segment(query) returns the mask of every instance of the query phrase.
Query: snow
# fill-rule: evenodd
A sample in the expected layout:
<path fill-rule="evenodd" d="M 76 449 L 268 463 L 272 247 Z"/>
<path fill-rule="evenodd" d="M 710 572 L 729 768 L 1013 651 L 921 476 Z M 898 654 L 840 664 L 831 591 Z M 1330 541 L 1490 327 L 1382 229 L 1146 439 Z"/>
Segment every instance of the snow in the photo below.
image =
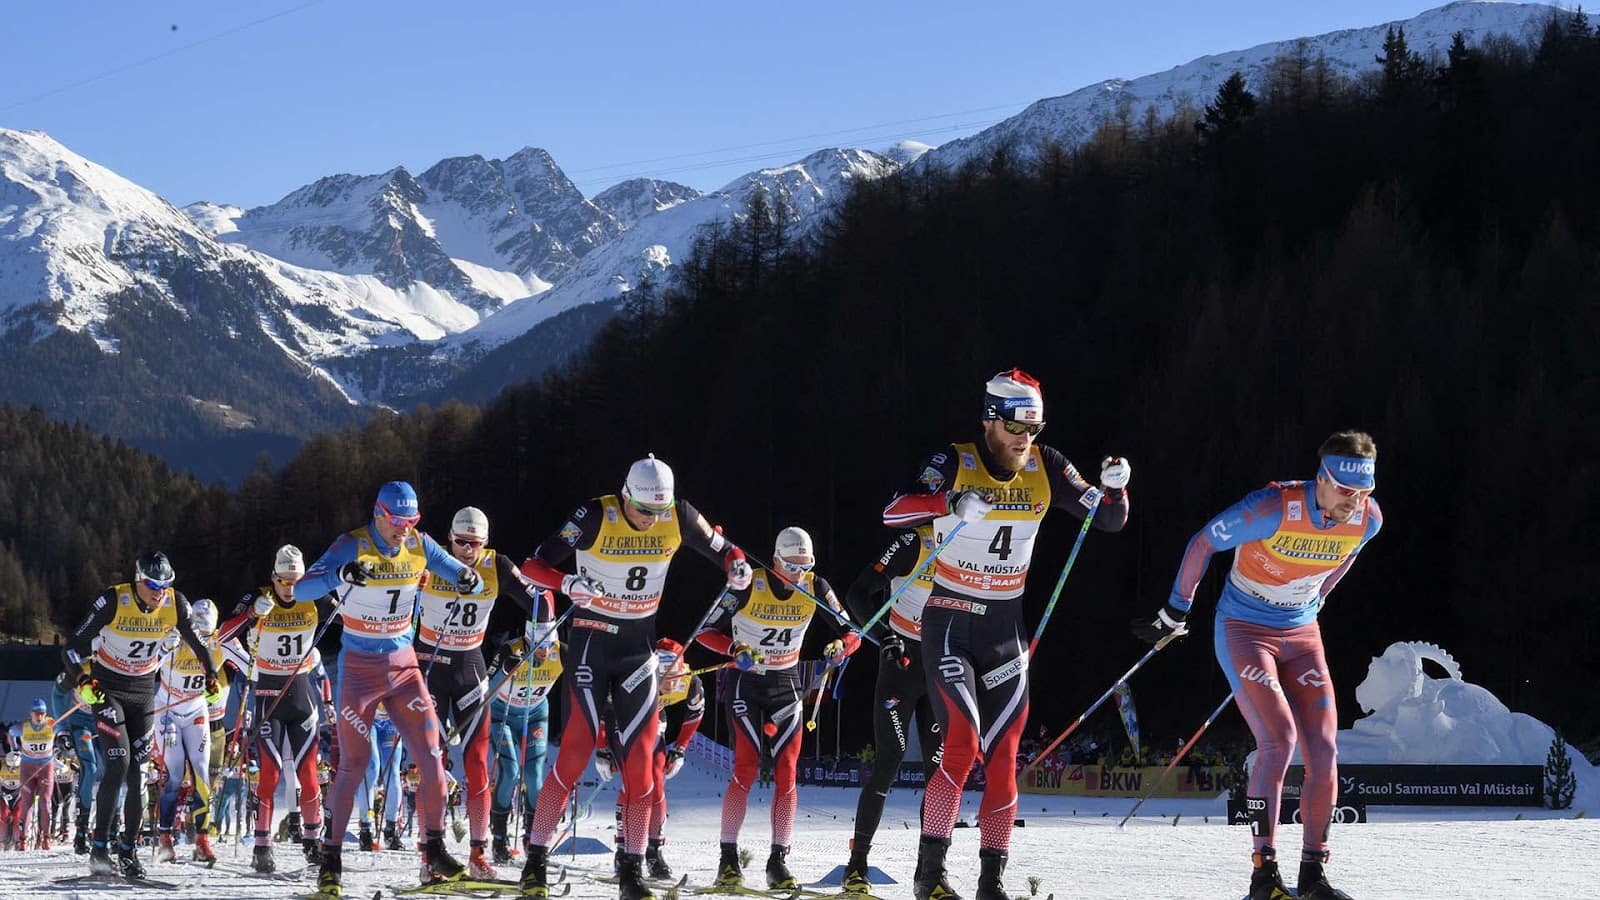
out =
<path fill-rule="evenodd" d="M 1369 807 L 1371 824 L 1340 826 L 1334 833 L 1330 880 L 1355 897 L 1562 898 L 1593 896 L 1600 881 L 1600 859 L 1595 856 L 1596 823 L 1534 810 L 1518 821 L 1514 810 L 1410 807 Z M 1151 800 L 1123 831 L 1115 826 L 1133 800 L 1050 797 L 1023 794 L 1018 814 L 1027 824 L 1015 831 L 1006 885 L 1014 895 L 1027 893 L 1029 876 L 1040 878 L 1039 895 L 1095 900 L 1141 896 L 1218 900 L 1242 896 L 1249 878 L 1249 830 L 1223 825 L 1224 800 Z M 669 785 L 666 859 L 693 884 L 706 884 L 713 878 L 719 837 L 720 795 L 727 776 L 697 756 Z M 802 786 L 790 867 L 804 883 L 819 880 L 846 861 L 857 792 L 848 788 Z M 134 890 L 53 885 L 50 879 L 86 873 L 85 860 L 60 847 L 48 852 L 8 853 L 0 874 L 0 893 L 21 897 L 76 897 L 94 900 L 155 895 Z M 908 898 L 917 842 L 917 792 L 899 789 L 891 794 L 870 861 L 899 883 L 878 889 L 881 897 Z M 259 880 L 228 871 L 146 862 L 151 877 L 177 882 L 180 889 L 160 894 L 186 900 L 205 898 L 287 898 L 313 885 Z M 366 854 L 345 845 L 345 896 L 359 898 L 416 882 L 417 855 L 409 851 Z M 755 855 L 746 879 L 758 884 L 769 835 L 769 789 L 754 790 L 739 843 Z M 957 829 L 948 861 L 953 887 L 971 897 L 977 869 L 977 830 Z M 603 786 L 577 833 L 611 847 L 614 788 Z M 217 845 L 222 865 L 246 871 L 251 850 L 227 840 Z M 571 898 L 615 898 L 615 887 L 576 879 Z M 555 861 L 590 867 L 609 867 L 609 854 L 556 854 Z M 1298 847 L 1299 826 L 1282 826 L 1280 845 Z M 973 822 L 979 795 L 969 792 L 961 816 Z M 291 868 L 295 857 L 287 846 L 276 848 L 280 867 Z M 468 847 L 452 843 L 452 852 L 464 861 Z M 515 867 L 501 867 L 502 877 L 517 878 Z M 580 798 L 597 790 L 582 786 Z"/>

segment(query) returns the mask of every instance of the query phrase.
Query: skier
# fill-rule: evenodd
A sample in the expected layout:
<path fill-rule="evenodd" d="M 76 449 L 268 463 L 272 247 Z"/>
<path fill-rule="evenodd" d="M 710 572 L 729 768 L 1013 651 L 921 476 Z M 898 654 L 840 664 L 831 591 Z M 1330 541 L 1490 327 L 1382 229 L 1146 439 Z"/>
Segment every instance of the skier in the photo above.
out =
<path fill-rule="evenodd" d="M 1101 489 L 1093 488 L 1057 449 L 1033 443 L 1046 422 L 1040 382 L 1016 368 L 996 374 L 986 385 L 979 441 L 951 445 L 925 459 L 914 481 L 892 499 L 884 512 L 884 524 L 901 529 L 929 523 L 941 541 L 961 522 L 963 528 L 935 560 L 933 585 L 922 614 L 922 655 L 944 740 L 941 761 L 924 794 L 915 888 L 916 900 L 951 900 L 959 897 L 948 884 L 944 865 L 965 782 L 975 760 L 982 754 L 986 779 L 979 815 L 980 859 L 977 900 L 1001 900 L 1016 803 L 1016 754 L 1028 707 L 1028 680 L 1021 604 L 1031 557 L 1042 520 L 1049 509 L 1065 510 L 1081 520 L 1095 508 L 1094 528 L 1118 532 L 1128 517 L 1128 462 L 1108 456 L 1101 462 Z"/>
<path fill-rule="evenodd" d="M 670 638 L 661 638 L 656 645 L 662 674 L 658 697 L 661 725 L 654 756 L 654 774 L 659 787 L 680 773 L 685 763 L 685 753 L 703 718 L 705 706 L 705 692 L 700 676 L 690 674 L 682 645 Z M 649 877 L 663 879 L 670 878 L 673 873 L 662 854 L 664 826 L 667 814 L 667 798 L 664 788 L 657 790 L 649 822 L 649 835 L 645 858 Z"/>
<path fill-rule="evenodd" d="M 48 715 L 48 706 L 43 696 L 33 699 L 28 718 L 12 728 L 12 741 L 21 753 L 19 770 L 21 782 L 14 827 L 16 850 L 26 849 L 29 823 L 35 820 L 33 812 L 36 799 L 39 807 L 37 821 L 39 825 L 35 842 L 36 849 L 49 850 L 52 821 L 51 806 L 55 791 L 55 720 Z"/>
<path fill-rule="evenodd" d="M 250 718 L 257 736 L 255 758 L 260 761 L 255 784 L 256 812 L 251 868 L 264 874 L 276 871 L 272 829 L 276 793 L 282 776 L 294 777 L 299 787 L 300 844 L 309 864 L 320 863 L 321 795 L 315 769 L 318 745 L 318 721 L 331 715 L 326 675 L 320 672 L 320 655 L 312 644 L 320 623 L 333 614 L 333 597 L 326 593 L 301 599 L 294 590 L 306 572 L 302 551 L 286 543 L 275 552 L 270 583 L 243 597 L 239 608 L 250 616 L 248 643 L 253 646 L 251 669 L 255 672 Z"/>
<path fill-rule="evenodd" d="M 865 569 L 852 583 L 843 600 L 847 609 L 859 622 L 869 619 L 890 594 L 901 591 L 884 622 L 873 708 L 876 753 L 871 773 L 861 788 L 850 853 L 843 876 L 843 891 L 850 893 L 870 893 L 868 855 L 881 820 L 886 798 L 896 779 L 907 748 L 909 721 L 914 715 L 920 738 L 924 785 L 930 782 L 940 762 L 941 739 L 922 663 L 921 623 L 924 606 L 933 584 L 932 566 L 923 566 L 936 544 L 932 525 L 900 532 L 878 560 Z M 901 587 L 914 571 L 920 573 L 912 585 Z"/>
<path fill-rule="evenodd" d="M 538 587 L 561 591 L 579 608 L 572 618 L 572 634 L 564 651 L 569 709 L 577 711 L 566 722 L 555 769 L 539 795 L 521 884 L 523 896 L 548 896 L 546 867 L 549 845 L 572 788 L 593 754 L 601 724 L 600 712 L 609 696 L 622 727 L 613 736 L 623 755 L 618 760 L 622 781 L 625 861 L 619 877 L 619 898 L 631 900 L 652 896 L 641 872 L 655 785 L 652 762 L 657 726 L 654 622 L 669 565 L 682 544 L 722 566 L 730 584 L 741 589 L 750 583 L 751 571 L 742 551 L 724 538 L 685 500 L 676 496 L 672 469 L 652 455 L 632 463 L 620 494 L 605 495 L 581 505 L 557 533 L 545 539 L 521 569 Z M 575 560 L 577 574 L 565 574 L 559 567 Z"/>
<path fill-rule="evenodd" d="M 1184 628 L 1199 583 L 1213 554 L 1233 549 L 1235 558 L 1219 600 L 1214 627 L 1214 650 L 1259 748 L 1247 788 L 1254 847 L 1249 900 L 1285 900 L 1289 897 L 1278 868 L 1274 844 L 1284 777 L 1298 741 L 1306 772 L 1301 794 L 1302 851 L 1297 880 L 1300 900 L 1330 900 L 1349 897 L 1329 884 L 1324 869 L 1328 856 L 1328 832 L 1337 793 L 1335 691 L 1324 653 L 1318 616 L 1327 597 L 1382 525 L 1382 514 L 1374 498 L 1376 447 L 1370 435 L 1355 430 L 1333 433 L 1318 449 L 1319 469 L 1312 481 L 1274 482 L 1250 494 L 1210 520 L 1190 539 L 1168 600 L 1154 618 L 1134 621 L 1134 634 L 1151 643 Z"/>
<path fill-rule="evenodd" d="M 445 782 L 441 758 L 433 752 L 441 740 L 439 721 L 418 667 L 411 629 L 415 593 L 425 571 L 454 584 L 460 594 L 471 594 L 478 588 L 479 576 L 473 568 L 462 564 L 426 535 L 414 531 L 421 518 L 416 493 L 407 482 L 388 482 L 379 490 L 369 522 L 339 537 L 294 587 L 296 600 L 319 598 L 343 583 L 346 587 L 337 611 L 345 625 L 338 669 L 340 676 L 338 722 L 339 767 L 331 791 L 319 880 L 319 894 L 332 897 L 342 896 L 342 840 L 371 751 L 365 735 L 371 729 L 376 703 L 383 701 L 413 759 L 421 762 L 422 859 L 429 881 L 459 878 L 465 868 L 447 852 L 443 841 Z"/>
<path fill-rule="evenodd" d="M 176 649 L 181 639 L 201 662 L 201 686 L 207 694 L 219 690 L 216 668 L 204 642 L 193 627 L 189 600 L 173 587 L 175 572 L 165 553 L 151 551 L 136 560 L 134 580 L 109 587 L 96 598 L 88 614 L 66 642 L 69 661 L 83 667 L 77 683 L 92 698 L 99 738 L 107 763 L 98 789 L 90 861 L 92 874 L 119 874 L 131 880 L 142 880 L 146 874 L 135 850 L 144 816 L 144 794 L 140 766 L 152 760 L 153 710 L 156 677 L 165 657 Z M 109 853 L 110 827 L 121 793 L 123 809 L 122 832 L 115 863 Z"/>
<path fill-rule="evenodd" d="M 95 739 L 95 726 L 93 713 L 89 703 L 77 699 L 74 695 L 79 667 L 67 662 L 63 655 L 64 668 L 56 677 L 52 691 L 52 701 L 58 717 L 59 738 L 64 737 L 71 742 L 71 751 L 77 759 L 76 810 L 73 846 L 75 854 L 85 855 L 89 853 L 90 816 L 101 769 L 98 743 Z"/>
<path fill-rule="evenodd" d="M 544 782 L 548 739 L 548 697 L 562 671 L 559 643 L 553 636 L 536 644 L 544 629 L 533 621 L 527 621 L 523 638 L 502 648 L 500 667 L 504 674 L 491 702 L 496 772 L 491 820 L 494 861 L 500 864 L 512 863 L 516 851 L 508 845 L 508 824 L 520 784 L 526 844 L 530 841 L 534 807 Z M 553 595 L 546 590 L 542 601 L 547 617 L 553 604 Z"/>
<path fill-rule="evenodd" d="M 19 797 L 22 786 L 21 764 L 22 760 L 20 751 L 9 750 L 0 764 L 0 847 L 7 849 L 20 849 L 24 824 L 19 806 Z"/>
<path fill-rule="evenodd" d="M 745 816 L 749 793 L 756 781 L 765 745 L 773 761 L 775 791 L 771 809 L 771 845 L 765 873 L 769 890 L 795 890 L 800 886 L 786 865 L 797 807 L 796 774 L 804 731 L 803 698 L 805 690 L 797 665 L 803 641 L 819 600 L 843 615 L 843 609 L 828 582 L 814 572 L 815 558 L 812 537 L 802 528 L 789 526 L 776 537 L 771 569 L 756 573 L 747 589 L 728 588 L 710 620 L 694 638 L 703 645 L 736 661 L 737 672 L 726 687 L 725 697 L 735 737 L 735 763 L 722 803 L 720 859 L 716 885 L 727 889 L 744 886 L 736 841 Z M 838 666 L 859 647 L 860 636 L 848 629 L 841 637 L 828 643 L 823 654 L 828 666 Z"/>
<path fill-rule="evenodd" d="M 491 880 L 499 876 L 487 857 L 492 798 L 489 777 L 488 673 L 482 647 L 494 610 L 501 604 L 512 604 L 523 619 L 539 615 L 548 617 L 544 603 L 534 609 L 529 587 L 511 559 L 488 547 L 489 520 L 482 510 L 470 506 L 460 509 L 453 518 L 449 538 L 449 551 L 458 562 L 476 570 L 475 590 L 458 593 L 458 584 L 425 579 L 419 599 L 419 623 L 415 649 L 442 723 L 451 723 L 461 746 L 470 839 L 468 870 L 472 879 Z"/>

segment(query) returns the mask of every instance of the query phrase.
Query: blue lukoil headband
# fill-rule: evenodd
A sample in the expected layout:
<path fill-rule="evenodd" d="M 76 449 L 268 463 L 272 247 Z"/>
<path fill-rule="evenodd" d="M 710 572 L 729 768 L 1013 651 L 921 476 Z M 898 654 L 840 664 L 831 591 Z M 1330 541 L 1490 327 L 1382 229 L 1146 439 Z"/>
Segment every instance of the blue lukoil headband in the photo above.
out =
<path fill-rule="evenodd" d="M 1370 458 L 1341 456 L 1329 454 L 1322 457 L 1323 467 L 1334 480 L 1345 487 L 1365 490 L 1375 488 L 1375 460 Z"/>

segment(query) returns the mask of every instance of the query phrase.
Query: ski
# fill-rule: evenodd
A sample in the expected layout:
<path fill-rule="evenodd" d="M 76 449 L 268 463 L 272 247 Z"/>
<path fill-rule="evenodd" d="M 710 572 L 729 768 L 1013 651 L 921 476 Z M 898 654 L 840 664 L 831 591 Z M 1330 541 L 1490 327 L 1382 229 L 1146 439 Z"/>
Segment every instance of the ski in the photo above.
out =
<path fill-rule="evenodd" d="M 642 878 L 643 882 L 653 889 L 662 891 L 674 889 L 683 890 L 686 886 L 688 878 L 686 874 L 678 878 L 658 878 L 646 876 Z M 587 873 L 575 870 L 575 874 L 581 875 L 592 882 L 614 885 L 619 883 L 619 876 L 608 873 Z"/>
<path fill-rule="evenodd" d="M 520 882 L 498 879 L 486 880 L 463 878 L 406 887 L 390 887 L 391 892 L 397 896 L 443 896 L 488 897 L 520 894 Z M 550 887 L 548 896 L 553 898 L 567 896 L 573 886 L 569 883 L 559 883 Z"/>
<path fill-rule="evenodd" d="M 176 883 L 156 879 L 140 878 L 111 874 L 97 875 L 87 875 L 53 879 L 53 883 L 67 885 L 88 885 L 110 887 L 135 887 L 162 890 L 174 890 L 180 886 Z"/>
<path fill-rule="evenodd" d="M 821 898 L 829 895 L 825 893 L 802 888 L 780 889 L 760 889 L 739 885 L 717 885 L 695 886 L 686 884 L 678 889 L 683 894 L 694 896 L 739 896 L 768 898 L 768 900 L 802 900 L 802 898 Z"/>

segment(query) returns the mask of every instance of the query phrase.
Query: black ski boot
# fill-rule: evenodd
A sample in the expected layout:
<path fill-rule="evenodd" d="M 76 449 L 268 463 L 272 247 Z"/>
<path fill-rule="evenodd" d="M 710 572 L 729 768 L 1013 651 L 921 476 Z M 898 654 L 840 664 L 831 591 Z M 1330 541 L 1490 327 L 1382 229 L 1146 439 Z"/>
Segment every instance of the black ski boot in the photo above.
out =
<path fill-rule="evenodd" d="M 945 868 L 945 860 L 949 846 L 949 839 L 924 835 L 920 839 L 914 881 L 914 895 L 917 900 L 963 900 L 948 884 Z"/>
<path fill-rule="evenodd" d="M 618 877 L 618 900 L 654 900 L 654 895 L 642 876 L 642 855 L 624 854 Z"/>
<path fill-rule="evenodd" d="M 549 896 L 546 871 L 548 848 L 530 845 L 527 848 L 527 858 L 521 874 L 519 888 L 521 897 L 543 900 Z"/>
<path fill-rule="evenodd" d="M 1273 848 L 1265 847 L 1252 855 L 1253 868 L 1248 900 L 1293 900 L 1293 896 L 1288 891 L 1281 878 Z"/>
<path fill-rule="evenodd" d="M 979 853 L 980 871 L 974 900 L 1010 900 L 1002 881 L 1008 859 L 1008 852 L 1000 850 L 981 848 Z"/>
<path fill-rule="evenodd" d="M 287 840 L 293 843 L 300 843 L 304 838 L 304 831 L 300 812 L 292 812 L 287 815 Z"/>
<path fill-rule="evenodd" d="M 401 841 L 398 835 L 395 823 L 386 823 L 384 830 L 384 849 L 397 851 L 402 849 Z"/>
<path fill-rule="evenodd" d="M 146 872 L 138 858 L 137 848 L 126 844 L 119 844 L 116 861 L 118 869 L 118 874 L 127 879 L 142 880 L 146 878 Z"/>
<path fill-rule="evenodd" d="M 772 845 L 765 871 L 769 890 L 797 890 L 800 884 L 787 867 L 784 860 L 790 848 Z"/>
<path fill-rule="evenodd" d="M 92 847 L 89 856 L 90 874 L 95 875 L 112 875 L 117 873 L 116 863 L 112 858 L 105 844 L 96 841 Z"/>
<path fill-rule="evenodd" d="M 622 846 L 620 844 L 615 847 L 613 858 L 613 869 L 612 874 L 619 877 L 621 876 L 623 868 L 625 854 Z"/>
<path fill-rule="evenodd" d="M 869 868 L 867 856 L 869 848 L 860 848 L 852 846 L 851 854 L 844 870 L 841 891 L 847 893 L 871 894 L 872 887 L 868 876 Z"/>
<path fill-rule="evenodd" d="M 646 869 L 650 878 L 665 879 L 671 878 L 673 870 L 666 862 L 661 853 L 661 848 L 664 843 L 664 839 L 652 839 L 648 843 L 645 855 Z"/>
<path fill-rule="evenodd" d="M 318 877 L 318 893 L 327 897 L 342 897 L 342 846 L 324 846 Z"/>
<path fill-rule="evenodd" d="M 272 847 L 265 845 L 258 845 L 253 848 L 252 855 L 252 870 L 258 873 L 269 874 L 276 872 L 276 865 Z"/>
<path fill-rule="evenodd" d="M 365 852 L 372 852 L 376 849 L 376 845 L 373 832 L 370 823 L 363 822 L 359 825 L 358 834 L 358 850 Z"/>
<path fill-rule="evenodd" d="M 464 876 L 465 867 L 446 850 L 442 836 L 430 836 L 422 845 L 422 855 L 428 882 L 435 882 L 455 880 Z"/>
<path fill-rule="evenodd" d="M 302 841 L 302 850 L 305 858 L 308 865 L 320 865 L 322 861 L 322 848 L 320 840 L 316 838 L 307 838 Z"/>
<path fill-rule="evenodd" d="M 743 886 L 743 876 L 736 843 L 721 843 L 720 848 L 720 857 L 717 874 L 713 886 L 719 888 L 725 888 L 729 887 L 738 888 Z"/>
<path fill-rule="evenodd" d="M 497 865 L 505 865 L 513 862 L 513 855 L 507 841 L 509 812 L 491 812 L 491 833 L 492 837 L 491 850 L 493 863 Z"/>
<path fill-rule="evenodd" d="M 1303 900 L 1353 900 L 1348 894 L 1331 886 L 1325 875 L 1324 866 L 1330 856 L 1326 850 L 1320 853 L 1303 851 L 1297 880 L 1297 896 Z"/>
<path fill-rule="evenodd" d="M 75 824 L 76 831 L 73 842 L 74 854 L 79 855 L 85 855 L 90 853 L 89 828 L 88 815 L 80 812 Z"/>

